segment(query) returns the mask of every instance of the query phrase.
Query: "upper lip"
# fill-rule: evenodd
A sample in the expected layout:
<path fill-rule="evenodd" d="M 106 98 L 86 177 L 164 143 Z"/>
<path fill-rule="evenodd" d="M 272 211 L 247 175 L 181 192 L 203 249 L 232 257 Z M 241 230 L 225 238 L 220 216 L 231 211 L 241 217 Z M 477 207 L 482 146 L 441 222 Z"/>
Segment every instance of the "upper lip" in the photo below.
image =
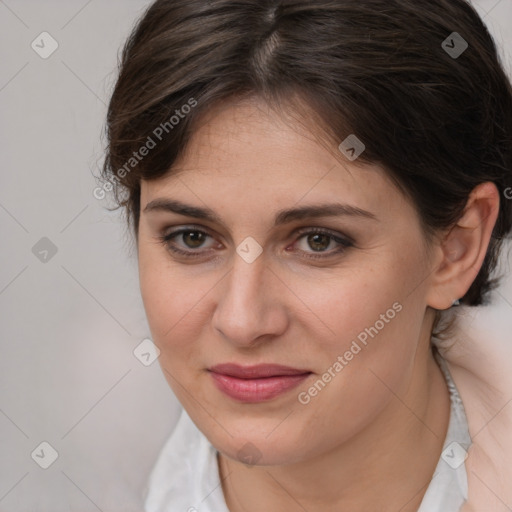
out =
<path fill-rule="evenodd" d="M 262 364 L 251 366 L 242 366 L 232 363 L 226 363 L 213 366 L 209 370 L 213 372 L 239 378 L 251 379 L 252 378 L 260 378 L 276 376 L 298 375 L 301 374 L 312 373 L 308 370 L 304 369 L 298 369 L 286 366 L 274 364 Z"/>

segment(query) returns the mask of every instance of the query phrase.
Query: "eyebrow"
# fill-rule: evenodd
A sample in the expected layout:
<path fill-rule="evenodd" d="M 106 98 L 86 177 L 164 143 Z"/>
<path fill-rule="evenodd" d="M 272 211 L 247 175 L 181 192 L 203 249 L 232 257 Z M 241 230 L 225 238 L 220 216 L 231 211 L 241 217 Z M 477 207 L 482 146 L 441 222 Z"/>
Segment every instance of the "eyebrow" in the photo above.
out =
<path fill-rule="evenodd" d="M 327 204 L 311 205 L 295 208 L 285 209 L 277 212 L 274 222 L 276 226 L 292 222 L 298 220 L 322 217 L 347 216 L 374 220 L 378 220 L 375 214 L 357 207 L 350 205 L 338 203 L 329 203 Z M 180 201 L 163 198 L 158 198 L 148 203 L 142 212 L 146 213 L 160 211 L 170 212 L 186 216 L 205 220 L 224 225 L 222 220 L 212 209 L 189 205 Z"/>

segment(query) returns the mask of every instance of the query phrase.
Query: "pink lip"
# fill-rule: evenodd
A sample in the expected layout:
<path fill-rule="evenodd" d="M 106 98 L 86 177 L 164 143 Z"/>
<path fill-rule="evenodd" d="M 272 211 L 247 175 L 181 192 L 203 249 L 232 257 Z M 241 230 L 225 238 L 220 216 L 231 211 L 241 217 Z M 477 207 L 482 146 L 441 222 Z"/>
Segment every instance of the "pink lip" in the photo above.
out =
<path fill-rule="evenodd" d="M 234 364 L 229 363 L 214 366 L 209 370 L 218 389 L 230 397 L 243 402 L 254 403 L 272 399 L 295 387 L 312 373 L 308 370 L 296 369 L 276 364 L 264 364 L 248 367 L 244 367 Z"/>

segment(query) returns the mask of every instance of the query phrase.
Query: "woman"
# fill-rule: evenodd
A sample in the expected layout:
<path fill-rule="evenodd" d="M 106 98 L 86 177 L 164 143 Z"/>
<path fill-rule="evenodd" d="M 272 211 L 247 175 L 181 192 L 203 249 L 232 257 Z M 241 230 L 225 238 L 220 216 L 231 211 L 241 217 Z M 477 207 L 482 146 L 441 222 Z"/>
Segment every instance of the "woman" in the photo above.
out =
<path fill-rule="evenodd" d="M 135 232 L 143 301 L 162 370 L 184 410 L 151 475 L 146 502 L 146 511 L 256 512 L 358 510 L 444 512 L 459 510 L 468 499 L 467 455 L 473 446 L 465 408 L 446 361 L 435 347 L 458 339 L 446 314 L 458 303 L 469 308 L 484 304 L 496 282 L 492 277 L 503 238 L 511 232 L 512 210 L 504 196 L 512 185 L 512 92 L 489 33 L 471 6 L 462 0 L 432 0 L 419 3 L 402 0 L 237 1 L 219 0 L 156 0 L 143 15 L 125 46 L 107 118 L 108 145 L 104 173 Z"/>

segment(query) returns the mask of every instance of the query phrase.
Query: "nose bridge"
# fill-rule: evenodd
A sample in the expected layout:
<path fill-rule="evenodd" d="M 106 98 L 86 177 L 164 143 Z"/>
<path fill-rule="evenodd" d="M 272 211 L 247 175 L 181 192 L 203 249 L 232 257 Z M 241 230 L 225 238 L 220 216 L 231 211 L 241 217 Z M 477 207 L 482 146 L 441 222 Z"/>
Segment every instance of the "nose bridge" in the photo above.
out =
<path fill-rule="evenodd" d="M 284 324 L 277 318 L 283 318 L 283 312 L 279 313 L 275 311 L 276 307 L 282 309 L 276 303 L 277 297 L 273 296 L 273 291 L 276 287 L 269 286 L 269 279 L 272 279 L 272 274 L 265 261 L 264 257 L 260 256 L 252 262 L 248 262 L 236 253 L 232 268 L 227 277 L 219 298 L 213 321 L 214 327 L 218 330 L 228 339 L 235 343 L 242 344 L 248 344 L 265 334 L 277 334 Z"/>

